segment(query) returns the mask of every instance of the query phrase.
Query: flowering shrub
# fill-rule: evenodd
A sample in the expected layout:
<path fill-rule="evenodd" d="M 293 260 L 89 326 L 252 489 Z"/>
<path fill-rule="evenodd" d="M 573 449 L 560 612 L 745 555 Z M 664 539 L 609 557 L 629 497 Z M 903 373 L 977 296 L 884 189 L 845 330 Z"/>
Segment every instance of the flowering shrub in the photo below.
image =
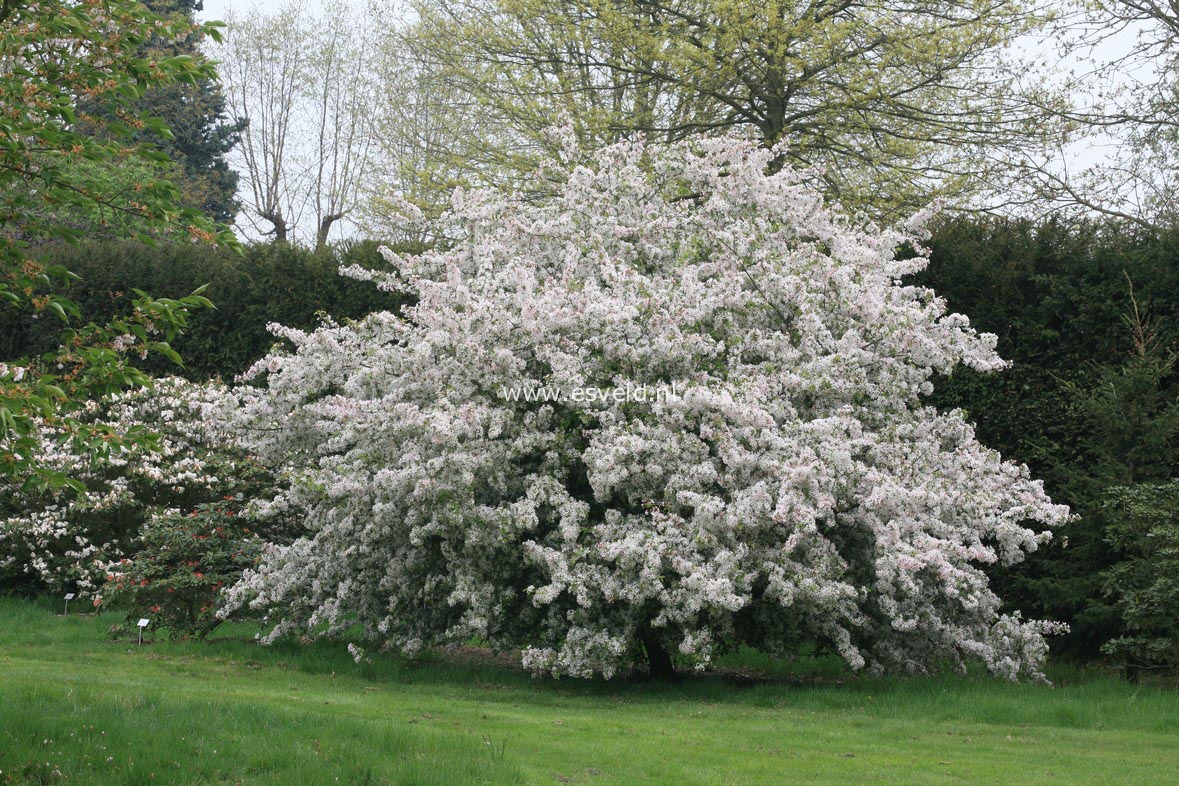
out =
<path fill-rule="evenodd" d="M 104 566 L 131 555 L 141 527 L 154 511 L 169 508 L 191 509 L 196 505 L 220 500 L 227 495 L 273 494 L 274 478 L 266 469 L 232 446 L 231 434 L 223 429 L 232 401 L 223 385 L 195 385 L 180 379 L 160 379 L 152 387 L 118 395 L 101 403 L 91 402 L 81 418 L 117 435 L 138 435 L 138 439 L 124 442 L 122 449 L 103 451 L 102 444 L 79 450 L 72 442 L 57 440 L 51 429 L 42 429 L 38 466 L 72 477 L 84 486 L 84 492 L 52 491 L 33 485 L 19 489 L 0 502 L 0 586 L 56 591 L 69 590 L 94 599 L 108 571 Z M 104 454 L 102 462 L 92 461 L 93 454 Z"/>
<path fill-rule="evenodd" d="M 255 565 L 265 544 L 253 528 L 254 523 L 241 515 L 242 500 L 230 497 L 218 503 L 199 505 L 189 512 L 172 509 L 155 514 L 144 524 L 134 544 L 135 557 L 108 566 L 107 582 L 102 589 L 103 602 L 115 608 L 126 609 L 128 621 L 149 616 L 156 627 L 203 638 L 222 621 L 215 616 L 215 608 L 222 588 L 239 580 L 244 570 Z"/>
<path fill-rule="evenodd" d="M 744 642 L 779 654 L 818 640 L 857 668 L 923 670 L 942 659 L 977 659 L 1003 677 L 1038 676 L 1047 625 L 1002 615 L 980 565 L 1018 561 L 1068 518 L 1026 471 L 980 445 L 961 411 L 940 412 L 923 404 L 934 374 L 948 374 L 961 363 L 983 371 L 1003 368 L 992 335 L 978 335 L 929 290 L 901 281 L 928 261 L 894 254 L 916 234 L 861 226 L 828 208 L 789 169 L 770 173 L 775 152 L 730 137 L 657 148 L 629 142 L 606 149 L 582 166 L 545 165 L 527 196 L 460 189 L 440 228 L 454 245 L 415 256 L 390 255 L 396 275 L 353 269 L 350 274 L 416 297 L 416 306 L 310 332 L 274 327 L 294 348 L 270 354 L 251 369 L 266 387 L 241 390 L 243 435 L 265 462 L 288 462 L 295 481 L 270 504 L 307 509 L 309 533 L 289 545 L 269 548 L 261 564 L 228 592 L 227 611 L 247 605 L 270 610 L 273 638 L 292 631 L 331 636 L 359 623 L 368 639 L 406 652 L 477 636 L 499 647 L 523 646 L 524 664 L 538 673 L 609 676 L 644 658 L 653 670 L 668 670 L 676 660 L 702 668 L 719 651 Z M 498 390 L 672 387 L 677 392 L 640 401 L 614 396 L 504 397 Z"/>

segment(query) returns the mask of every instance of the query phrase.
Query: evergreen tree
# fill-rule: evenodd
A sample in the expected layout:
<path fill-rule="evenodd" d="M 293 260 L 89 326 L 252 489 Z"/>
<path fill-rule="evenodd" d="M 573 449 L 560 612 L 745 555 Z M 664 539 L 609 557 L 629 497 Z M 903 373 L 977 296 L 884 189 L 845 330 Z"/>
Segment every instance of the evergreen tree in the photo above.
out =
<path fill-rule="evenodd" d="M 236 144 L 245 125 L 245 119 L 226 117 L 225 100 L 218 82 L 210 76 L 191 81 L 151 86 L 135 104 L 134 108 L 139 114 L 163 119 L 171 133 L 171 138 L 163 138 L 145 131 L 139 141 L 152 143 L 175 164 L 177 170 L 170 174 L 180 191 L 182 203 L 187 207 L 197 208 L 216 221 L 231 222 L 238 209 L 236 198 L 238 175 L 228 165 L 226 155 Z M 146 54 L 155 59 L 166 57 L 198 56 L 199 28 L 192 17 L 203 8 L 203 0 L 140 0 L 151 12 L 177 23 L 188 22 L 191 30 L 188 35 L 174 38 L 151 37 L 142 44 Z M 94 126 L 101 127 L 112 111 L 108 105 L 83 106 L 83 111 L 94 119 Z"/>
<path fill-rule="evenodd" d="M 1104 574 L 1104 589 L 1124 621 L 1124 634 L 1106 644 L 1101 649 L 1118 660 L 1129 676 L 1136 679 L 1143 669 L 1179 669 L 1179 478 L 1165 483 L 1149 483 L 1116 488 L 1110 492 L 1107 507 L 1112 520 L 1108 530 L 1108 543 L 1126 556 Z"/>

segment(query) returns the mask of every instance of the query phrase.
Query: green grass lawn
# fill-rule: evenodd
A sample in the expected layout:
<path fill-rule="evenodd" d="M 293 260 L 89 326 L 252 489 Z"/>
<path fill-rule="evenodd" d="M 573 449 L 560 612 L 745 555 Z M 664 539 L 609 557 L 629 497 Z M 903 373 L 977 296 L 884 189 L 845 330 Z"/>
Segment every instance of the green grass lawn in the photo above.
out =
<path fill-rule="evenodd" d="M 1179 692 L 1162 686 L 1134 686 L 1097 674 L 1057 673 L 1057 687 L 1005 684 L 979 676 L 900 679 L 857 678 L 827 666 L 818 672 L 777 672 L 774 679 L 759 682 L 715 676 L 694 677 L 677 686 L 635 681 L 544 680 L 486 663 L 434 657 L 413 663 L 382 655 L 357 666 L 340 643 L 258 647 L 243 627 L 220 629 L 211 643 L 153 641 L 143 646 L 108 639 L 112 617 L 58 616 L 50 603 L 0 599 L 0 783 L 119 784 L 513 784 L 517 783 L 658 784 L 1176 784 L 1179 771 Z"/>

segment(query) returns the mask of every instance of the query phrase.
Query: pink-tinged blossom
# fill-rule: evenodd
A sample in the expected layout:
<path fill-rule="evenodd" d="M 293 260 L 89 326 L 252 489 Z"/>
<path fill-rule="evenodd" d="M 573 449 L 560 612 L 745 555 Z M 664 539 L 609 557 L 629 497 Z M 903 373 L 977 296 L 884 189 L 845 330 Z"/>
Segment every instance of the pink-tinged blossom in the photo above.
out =
<path fill-rule="evenodd" d="M 274 326 L 291 347 L 260 360 L 250 374 L 265 386 L 241 389 L 240 436 L 268 463 L 285 466 L 293 484 L 269 506 L 307 510 L 308 535 L 287 548 L 270 548 L 263 563 L 230 592 L 229 605 L 268 609 L 275 636 L 335 634 L 359 624 L 368 640 L 407 652 L 477 636 L 501 647 L 522 647 L 527 668 L 555 674 L 616 674 L 641 656 L 641 636 L 701 668 L 724 649 L 744 642 L 779 654 L 818 639 L 856 668 L 922 670 L 939 661 L 977 659 L 1003 677 L 1039 676 L 1048 626 L 1002 614 L 980 566 L 1020 560 L 1069 516 L 1026 471 L 979 444 L 962 412 L 940 412 L 922 403 L 935 377 L 963 365 L 988 372 L 1004 368 L 991 335 L 979 335 L 932 292 L 903 279 L 926 265 L 925 257 L 896 258 L 898 247 L 919 247 L 920 229 L 886 231 L 859 225 L 823 204 L 790 169 L 769 174 L 774 151 L 720 137 L 663 147 L 624 142 L 570 171 L 553 161 L 541 169 L 534 193 L 556 193 L 544 200 L 488 191 L 457 191 L 437 233 L 457 242 L 416 256 L 387 254 L 396 272 L 347 271 L 384 288 L 412 290 L 415 306 L 308 333 Z M 508 400 L 496 391 L 673 386 L 679 395 L 653 400 Z"/>

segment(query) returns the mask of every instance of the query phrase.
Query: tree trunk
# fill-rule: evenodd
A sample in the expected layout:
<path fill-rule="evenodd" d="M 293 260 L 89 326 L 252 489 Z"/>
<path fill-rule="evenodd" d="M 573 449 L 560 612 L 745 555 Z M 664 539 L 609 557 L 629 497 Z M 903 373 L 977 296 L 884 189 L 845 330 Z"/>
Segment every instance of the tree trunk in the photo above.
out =
<path fill-rule="evenodd" d="M 335 213 L 323 217 L 319 224 L 316 237 L 315 250 L 319 251 L 326 247 L 329 233 L 332 226 L 335 222 L 343 217 L 344 213 Z"/>
<path fill-rule="evenodd" d="M 670 654 L 649 630 L 640 634 L 640 638 L 647 660 L 649 676 L 654 679 L 671 681 L 675 682 L 679 680 L 679 676 L 676 671 Z"/>
<path fill-rule="evenodd" d="M 274 236 L 275 243 L 286 243 L 288 240 L 288 226 L 286 221 L 281 212 L 275 211 L 266 211 L 258 210 L 259 217 L 272 224 L 272 229 L 270 233 Z"/>

